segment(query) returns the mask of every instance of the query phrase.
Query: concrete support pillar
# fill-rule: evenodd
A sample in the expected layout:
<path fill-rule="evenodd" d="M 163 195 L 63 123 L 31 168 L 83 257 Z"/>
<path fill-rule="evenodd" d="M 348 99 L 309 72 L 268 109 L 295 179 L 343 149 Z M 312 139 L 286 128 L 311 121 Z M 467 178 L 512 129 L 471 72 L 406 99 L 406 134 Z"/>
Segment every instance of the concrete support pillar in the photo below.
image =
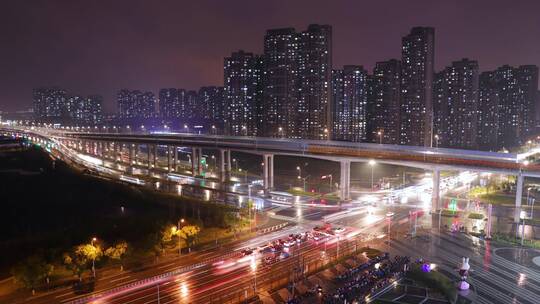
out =
<path fill-rule="evenodd" d="M 157 161 L 158 155 L 157 157 L 158 152 L 158 148 L 156 144 L 152 145 L 153 149 L 153 168 L 157 168 Z"/>
<path fill-rule="evenodd" d="M 131 167 L 133 165 L 134 161 L 134 145 L 132 144 L 128 144 L 129 154 L 129 166 Z"/>
<path fill-rule="evenodd" d="M 197 153 L 197 167 L 198 175 L 202 175 L 204 170 L 202 162 L 203 155 L 202 150 L 202 148 L 197 148 L 198 152 Z"/>
<path fill-rule="evenodd" d="M 219 152 L 220 152 L 219 161 L 220 165 L 219 170 L 220 182 L 225 182 L 226 180 L 226 172 L 227 174 L 225 167 L 227 150 L 223 149 L 220 149 Z"/>
<path fill-rule="evenodd" d="M 98 143 L 97 141 L 97 155 L 100 157 L 104 156 L 103 155 L 103 142 L 99 141 Z"/>
<path fill-rule="evenodd" d="M 270 157 L 269 172 L 269 183 L 270 189 L 274 189 L 274 156 L 273 153 Z"/>
<path fill-rule="evenodd" d="M 340 190 L 339 195 L 341 200 L 350 200 L 350 166 L 351 162 L 348 160 L 343 160 L 341 161 L 340 162 Z"/>
<path fill-rule="evenodd" d="M 265 190 L 269 189 L 269 155 L 265 154 L 263 156 L 263 186 Z"/>
<path fill-rule="evenodd" d="M 274 170 L 273 166 L 274 160 L 274 155 L 272 154 L 264 154 L 263 157 L 263 185 L 265 190 L 273 189 L 274 187 Z"/>
<path fill-rule="evenodd" d="M 174 172 L 178 171 L 178 147 L 174 146 L 173 147 L 173 170 Z"/>
<path fill-rule="evenodd" d="M 231 157 L 231 150 L 229 149 L 227 149 L 226 158 L 226 168 L 225 168 L 227 176 L 227 179 L 230 179 L 231 175 L 232 166 Z"/>
<path fill-rule="evenodd" d="M 167 166 L 168 172 L 171 172 L 172 170 L 172 151 L 171 146 L 167 146 Z"/>
<path fill-rule="evenodd" d="M 133 155 L 133 161 L 134 161 L 136 165 L 138 160 L 137 154 L 138 155 L 139 153 L 139 144 L 134 144 L 133 147 L 134 152 Z"/>
<path fill-rule="evenodd" d="M 198 148 L 192 147 L 191 162 L 192 170 L 192 176 L 194 176 L 198 175 L 198 169 L 197 160 Z"/>
<path fill-rule="evenodd" d="M 113 157 L 114 163 L 117 163 L 118 153 L 118 143 L 113 142 Z"/>
<path fill-rule="evenodd" d="M 514 219 L 514 223 L 519 224 L 520 220 L 520 216 L 522 208 L 521 208 L 523 189 L 523 184 L 524 180 L 521 172 L 517 175 L 516 180 L 516 189 L 515 208 Z"/>
<path fill-rule="evenodd" d="M 439 169 L 435 169 L 432 174 L 433 183 L 432 196 L 432 212 L 434 212 L 439 209 L 440 209 L 440 171 Z"/>
<path fill-rule="evenodd" d="M 147 146 L 147 169 L 150 170 L 151 168 L 151 147 L 148 143 L 146 146 Z"/>

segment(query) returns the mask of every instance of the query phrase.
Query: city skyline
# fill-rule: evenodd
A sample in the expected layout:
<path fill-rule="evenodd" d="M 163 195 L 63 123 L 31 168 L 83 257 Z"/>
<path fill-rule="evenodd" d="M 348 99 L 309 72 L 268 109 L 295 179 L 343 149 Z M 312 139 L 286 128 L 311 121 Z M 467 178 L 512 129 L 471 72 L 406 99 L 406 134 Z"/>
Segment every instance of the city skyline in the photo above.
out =
<path fill-rule="evenodd" d="M 32 88 L 56 86 L 85 95 L 98 94 L 104 96 L 103 109 L 107 112 L 116 112 L 116 94 L 123 88 L 152 92 L 157 96 L 160 88 L 175 87 L 196 90 L 204 86 L 223 86 L 223 58 L 240 49 L 257 54 L 262 53 L 264 32 L 271 28 L 293 27 L 299 30 L 305 29 L 311 23 L 328 24 L 333 27 L 333 68 L 348 65 L 360 65 L 369 71 L 379 62 L 400 57 L 400 41 L 414 25 L 435 27 L 435 72 L 441 71 L 455 61 L 465 58 L 478 61 L 480 72 L 494 70 L 506 64 L 514 66 L 530 64 L 540 65 L 540 59 L 537 55 L 539 47 L 534 45 L 540 26 L 535 26 L 537 19 L 523 17 L 534 13 L 537 3 L 521 3 L 508 10 L 502 2 L 490 3 L 490 8 L 483 10 L 481 3 L 452 5 L 447 3 L 433 4 L 421 1 L 395 5 L 382 12 L 383 4 L 365 3 L 327 9 L 319 3 L 307 6 L 295 2 L 288 10 L 280 10 L 277 4 L 244 4 L 241 13 L 236 10 L 240 5 L 209 4 L 183 5 L 181 9 L 203 17 L 199 20 L 183 19 L 172 22 L 170 11 L 172 5 L 143 11 L 140 3 L 130 2 L 130 14 L 113 14 L 127 3 L 117 2 L 108 6 L 109 14 L 99 14 L 99 5 L 66 4 L 61 2 L 45 5 L 13 3 L 2 12 L 9 14 L 2 19 L 10 25 L 3 27 L 3 37 L 11 46 L 0 51 L 6 73 L 1 77 L 3 87 L 0 94 L 1 111 L 12 111 L 30 108 L 32 103 Z M 427 14 L 407 19 L 407 13 L 421 8 Z M 350 11 L 377 11 L 381 14 L 359 14 L 353 18 Z M 256 15 L 258 21 L 248 28 L 244 25 Z M 394 22 L 381 24 L 377 19 L 390 17 Z M 292 18 L 293 12 L 304 11 L 300 18 Z M 82 12 L 71 17 L 72 11 L 82 8 Z M 457 26 L 448 19 L 463 20 Z M 504 27 L 498 26 L 503 18 L 506 22 Z M 188 31 L 195 26 L 200 31 Z M 38 47 L 41 52 L 30 53 Z M 144 31 L 140 30 L 143 25 L 147 25 Z M 209 22 L 212 16 L 217 21 Z M 55 18 L 62 21 L 50 22 Z"/>
<path fill-rule="evenodd" d="M 540 128 L 540 1 L 466 0 L 291 1 L 67 0 L 5 0 L 0 11 L 0 179 L 2 194 L 0 253 L 0 303 L 25 304 L 115 304 L 182 303 L 273 304 L 420 303 L 535 304 L 540 292 L 540 215 Z"/>
<path fill-rule="evenodd" d="M 127 125 L 137 129 L 147 124 L 152 130 L 155 126 L 189 132 L 189 125 L 196 124 L 197 131 L 215 134 L 333 140 L 439 147 L 498 149 L 523 143 L 538 130 L 540 93 L 538 89 L 538 67 L 534 65 L 511 66 L 503 65 L 494 72 L 486 71 L 479 78 L 478 61 L 464 58 L 438 72 L 434 70 L 436 31 L 431 27 L 413 27 L 408 35 L 402 37 L 401 60 L 393 59 L 377 63 L 371 75 L 362 66 L 346 65 L 340 70 L 332 67 L 332 27 L 328 25 L 310 24 L 305 31 L 298 31 L 294 28 L 268 29 L 265 36 L 263 54 L 255 54 L 239 50 L 224 58 L 224 87 L 201 87 L 200 91 L 171 88 L 160 89 L 159 98 L 151 91 L 121 89 L 117 95 L 117 114 L 103 118 L 101 97 L 97 108 L 88 103 L 80 103 L 77 96 L 67 97 L 66 90 L 55 87 L 34 89 L 34 118 L 40 121 L 67 124 L 112 124 Z M 96 113 L 92 116 L 83 116 L 84 112 Z"/>

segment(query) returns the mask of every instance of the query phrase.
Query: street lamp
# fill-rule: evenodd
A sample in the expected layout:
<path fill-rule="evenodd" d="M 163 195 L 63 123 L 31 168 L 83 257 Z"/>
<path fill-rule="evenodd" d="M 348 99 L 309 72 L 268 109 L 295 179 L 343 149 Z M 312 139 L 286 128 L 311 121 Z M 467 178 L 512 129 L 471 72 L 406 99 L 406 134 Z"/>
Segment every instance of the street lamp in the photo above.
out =
<path fill-rule="evenodd" d="M 214 125 L 212 125 L 212 134 L 215 135 L 216 133 L 216 126 Z"/>
<path fill-rule="evenodd" d="M 235 165 L 235 171 L 238 171 L 238 163 L 236 159 L 234 157 L 232 161 Z"/>
<path fill-rule="evenodd" d="M 299 173 L 299 176 L 302 176 L 302 171 L 300 166 L 297 166 L 296 169 Z"/>
<path fill-rule="evenodd" d="M 283 137 L 283 129 L 284 128 L 280 127 L 278 129 L 278 135 L 281 137 Z"/>
<path fill-rule="evenodd" d="M 301 177 L 300 175 L 297 177 L 298 179 L 303 181 L 303 191 L 306 192 L 306 181 L 309 176 L 309 175 L 305 177 Z"/>
<path fill-rule="evenodd" d="M 95 257 L 96 255 L 94 251 L 94 253 L 92 260 L 92 269 L 94 279 L 96 277 L 95 268 Z M 96 251 L 96 249 L 94 245 L 94 241 L 95 243 L 97 240 L 96 236 L 95 238 L 94 236 L 91 241 L 91 246 L 92 246 L 94 250 L 95 251 Z"/>
<path fill-rule="evenodd" d="M 189 129 L 187 124 L 184 124 L 184 129 L 186 133 L 189 133 Z"/>
<path fill-rule="evenodd" d="M 247 176 L 248 170 L 245 170 L 244 172 L 245 178 L 245 182 L 247 185 Z M 240 168 L 239 167 L 238 172 L 242 172 L 242 168 Z"/>
<path fill-rule="evenodd" d="M 324 134 L 327 140 L 328 138 L 329 140 L 329 131 L 326 127 L 324 130 Z"/>
<path fill-rule="evenodd" d="M 254 292 L 256 295 L 257 291 L 257 276 L 256 278 L 257 264 L 255 259 L 252 255 L 251 264 L 251 269 L 254 275 Z"/>
<path fill-rule="evenodd" d="M 242 126 L 242 131 L 244 134 L 244 136 L 247 136 L 247 127 L 246 126 Z"/>
<path fill-rule="evenodd" d="M 373 191 L 374 183 L 374 167 L 376 163 L 373 159 L 368 162 L 371 168 L 371 191 Z"/>
<path fill-rule="evenodd" d="M 332 174 L 327 174 L 329 175 L 325 175 L 321 176 L 321 179 L 326 179 L 328 178 L 330 182 L 330 190 L 332 193 L 333 189 L 333 184 L 332 180 L 333 178 Z"/>
<path fill-rule="evenodd" d="M 436 148 L 438 148 L 439 141 L 439 137 L 436 133 L 434 136 L 436 145 Z"/>
<path fill-rule="evenodd" d="M 523 246 L 524 242 L 524 236 L 525 222 L 525 218 L 526 212 L 523 210 L 521 210 L 520 214 L 520 218 L 522 221 L 522 229 L 521 242 L 521 246 Z"/>
<path fill-rule="evenodd" d="M 382 131 L 378 131 L 377 134 L 379 138 L 379 144 L 382 144 Z"/>

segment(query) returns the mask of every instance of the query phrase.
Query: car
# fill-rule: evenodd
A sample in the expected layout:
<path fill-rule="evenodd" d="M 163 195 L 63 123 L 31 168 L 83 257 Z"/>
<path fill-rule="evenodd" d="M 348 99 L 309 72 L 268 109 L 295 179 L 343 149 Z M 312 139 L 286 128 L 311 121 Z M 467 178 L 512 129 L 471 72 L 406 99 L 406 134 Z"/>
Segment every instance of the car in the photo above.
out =
<path fill-rule="evenodd" d="M 280 259 L 285 259 L 289 257 L 290 255 L 290 254 L 286 252 L 282 252 L 279 256 Z"/>
<path fill-rule="evenodd" d="M 253 250 L 254 249 L 248 248 L 241 251 L 242 256 L 246 256 L 250 255 L 255 251 Z"/>
<path fill-rule="evenodd" d="M 343 227 L 334 227 L 332 230 L 336 233 L 341 233 L 345 232 L 346 229 Z"/>
<path fill-rule="evenodd" d="M 312 236 L 313 240 L 318 241 L 324 238 L 324 235 L 320 233 L 313 233 Z"/>
<path fill-rule="evenodd" d="M 313 226 L 313 231 L 318 231 L 316 232 L 320 231 L 324 231 L 325 229 L 324 228 L 319 226 L 315 226 L 314 228 Z"/>
<path fill-rule="evenodd" d="M 290 247 L 296 244 L 296 240 L 294 239 L 290 239 L 292 240 L 289 240 L 283 243 L 285 244 L 282 244 L 286 247 Z"/>
<path fill-rule="evenodd" d="M 263 259 L 263 263 L 266 265 L 270 265 L 276 262 L 276 261 L 275 257 L 269 256 L 268 256 Z"/>
<path fill-rule="evenodd" d="M 387 212 L 386 215 L 386 217 L 393 217 L 394 216 L 394 212 Z"/>

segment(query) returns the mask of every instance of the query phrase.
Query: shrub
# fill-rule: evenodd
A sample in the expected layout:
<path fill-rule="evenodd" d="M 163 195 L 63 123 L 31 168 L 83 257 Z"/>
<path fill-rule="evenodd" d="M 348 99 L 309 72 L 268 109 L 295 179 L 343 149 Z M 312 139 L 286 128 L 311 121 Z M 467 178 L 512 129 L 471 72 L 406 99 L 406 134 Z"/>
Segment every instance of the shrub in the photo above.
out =
<path fill-rule="evenodd" d="M 450 302 L 452 302 L 456 299 L 457 293 L 456 288 L 453 283 L 450 279 L 439 272 L 436 271 L 424 272 L 421 270 L 419 265 L 413 265 L 410 270 L 407 274 L 408 277 L 416 281 L 420 282 L 424 284 L 428 287 L 439 291 L 445 295 Z"/>
<path fill-rule="evenodd" d="M 484 215 L 479 213 L 470 213 L 468 216 L 469 219 L 476 219 L 480 220 L 484 218 Z"/>

